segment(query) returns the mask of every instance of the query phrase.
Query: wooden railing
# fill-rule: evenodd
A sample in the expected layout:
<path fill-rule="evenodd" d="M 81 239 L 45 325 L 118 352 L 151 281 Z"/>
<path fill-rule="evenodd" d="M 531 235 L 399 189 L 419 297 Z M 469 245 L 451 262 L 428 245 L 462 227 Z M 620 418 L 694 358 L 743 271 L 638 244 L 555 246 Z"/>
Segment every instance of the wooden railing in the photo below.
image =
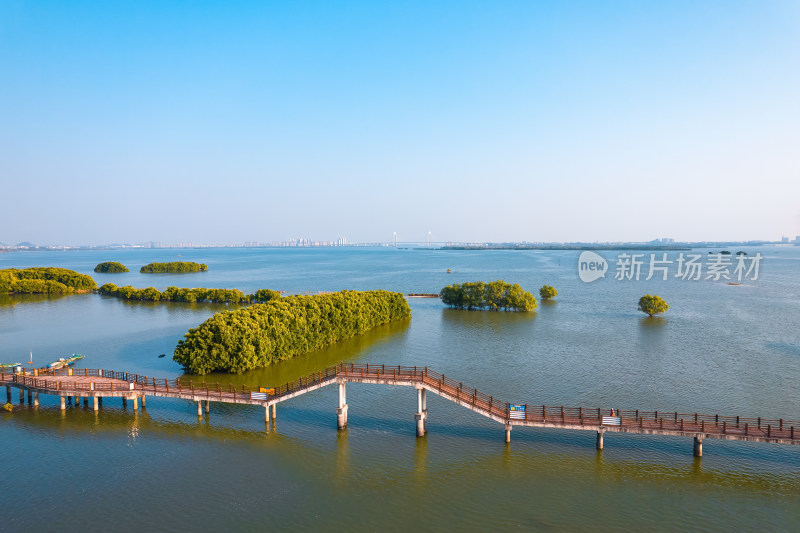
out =
<path fill-rule="evenodd" d="M 256 387 L 225 385 L 187 378 L 175 379 L 158 379 L 133 373 L 101 369 L 80 369 L 38 370 L 38 376 L 11 373 L 0 368 L 0 383 L 12 382 L 25 387 L 62 393 L 115 392 L 163 393 L 215 401 L 248 400 L 273 401 L 341 378 L 347 380 L 376 380 L 406 384 L 410 382 L 419 383 L 443 396 L 511 424 L 528 422 L 567 427 L 582 426 L 596 428 L 604 426 L 604 418 L 612 417 L 612 410 L 608 408 L 592 408 L 525 404 L 517 416 L 511 416 L 511 404 L 501 401 L 425 367 L 342 363 L 276 387 Z M 800 441 L 800 421 L 691 413 L 613 409 L 613 427 L 638 431 L 697 433 Z M 57 378 L 70 375 L 70 371 L 72 376 L 95 377 L 97 381 L 62 380 Z"/>

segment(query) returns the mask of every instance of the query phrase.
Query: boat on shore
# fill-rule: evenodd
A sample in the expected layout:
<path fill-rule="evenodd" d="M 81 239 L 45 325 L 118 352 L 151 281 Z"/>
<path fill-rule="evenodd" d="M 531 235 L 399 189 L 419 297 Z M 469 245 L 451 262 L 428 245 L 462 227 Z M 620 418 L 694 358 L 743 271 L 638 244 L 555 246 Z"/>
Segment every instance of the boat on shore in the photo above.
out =
<path fill-rule="evenodd" d="M 74 354 L 67 358 L 61 358 L 49 364 L 47 368 L 54 370 L 60 369 L 68 366 L 72 366 L 76 361 L 82 359 L 84 356 L 80 354 Z"/>
<path fill-rule="evenodd" d="M 14 368 L 22 365 L 22 364 L 18 362 L 16 363 L 0 363 L 0 368 Z"/>

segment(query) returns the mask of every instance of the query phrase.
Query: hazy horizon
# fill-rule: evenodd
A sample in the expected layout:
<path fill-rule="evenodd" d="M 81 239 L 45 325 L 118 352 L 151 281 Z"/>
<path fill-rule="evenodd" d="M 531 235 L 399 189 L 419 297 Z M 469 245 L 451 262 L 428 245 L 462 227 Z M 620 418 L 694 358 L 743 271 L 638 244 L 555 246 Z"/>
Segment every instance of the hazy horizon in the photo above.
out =
<path fill-rule="evenodd" d="M 791 1 L 671 2 L 661 5 L 636 2 L 405 2 L 401 4 L 362 2 L 95 3 L 10 1 L 0 3 L 0 164 L 5 202 L 0 214 L 0 242 L 71 245 L 158 242 L 230 243 L 282 241 L 302 237 L 321 241 L 384 242 L 393 240 L 425 242 L 429 230 L 435 242 L 541 242 L 648 241 L 662 236 L 682 241 L 777 240 L 800 235 L 800 4 Z"/>

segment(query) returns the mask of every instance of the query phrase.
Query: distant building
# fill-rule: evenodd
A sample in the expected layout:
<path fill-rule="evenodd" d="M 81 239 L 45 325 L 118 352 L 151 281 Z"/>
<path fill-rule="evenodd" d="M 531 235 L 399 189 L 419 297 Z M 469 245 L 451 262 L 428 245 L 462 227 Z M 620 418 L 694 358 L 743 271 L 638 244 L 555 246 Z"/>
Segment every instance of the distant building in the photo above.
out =
<path fill-rule="evenodd" d="M 789 237 L 787 237 L 783 236 L 781 242 L 784 243 L 789 243 Z"/>

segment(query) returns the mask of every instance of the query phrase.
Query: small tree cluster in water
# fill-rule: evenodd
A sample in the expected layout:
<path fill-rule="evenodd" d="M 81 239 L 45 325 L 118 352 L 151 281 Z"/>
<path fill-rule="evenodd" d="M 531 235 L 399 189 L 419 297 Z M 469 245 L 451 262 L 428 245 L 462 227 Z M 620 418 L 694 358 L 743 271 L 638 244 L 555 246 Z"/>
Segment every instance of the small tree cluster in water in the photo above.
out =
<path fill-rule="evenodd" d="M 96 283 L 91 277 L 69 269 L 50 267 L 37 267 L 25 269 L 6 269 L 0 270 L 0 293 L 27 294 L 47 293 L 52 294 L 68 294 L 77 291 L 90 291 L 96 289 Z"/>
<path fill-rule="evenodd" d="M 204 271 L 208 271 L 208 266 L 205 264 L 193 262 L 175 262 L 159 263 L 155 262 L 141 267 L 140 273 L 186 273 Z"/>
<path fill-rule="evenodd" d="M 98 293 L 130 300 L 185 302 L 191 303 L 198 302 L 225 303 L 255 303 L 266 302 L 280 297 L 280 292 L 267 289 L 259 289 L 255 294 L 245 295 L 242 291 L 235 289 L 180 288 L 174 287 L 169 287 L 163 292 L 153 287 L 138 289 L 131 286 L 119 287 L 112 283 L 107 283 L 99 288 Z"/>
<path fill-rule="evenodd" d="M 218 372 L 240 373 L 325 347 L 336 342 L 365 332 L 375 327 L 392 321 L 410 318 L 410 308 L 402 294 L 388 291 L 342 291 L 337 293 L 308 296 L 289 296 L 241 309 L 217 313 L 197 327 L 190 330 L 176 347 L 173 359 L 182 365 L 186 371 L 195 374 Z"/>
<path fill-rule="evenodd" d="M 129 269 L 124 265 L 118 262 L 112 262 L 104 262 L 99 264 L 94 268 L 94 272 L 101 273 L 122 273 L 129 272 Z"/>
<path fill-rule="evenodd" d="M 440 295 L 442 302 L 453 307 L 463 309 L 482 309 L 497 310 L 501 309 L 517 311 L 534 311 L 537 307 L 536 298 L 529 292 L 523 290 L 519 284 L 511 284 L 501 280 L 486 283 L 480 281 L 449 285 L 440 291 Z"/>

